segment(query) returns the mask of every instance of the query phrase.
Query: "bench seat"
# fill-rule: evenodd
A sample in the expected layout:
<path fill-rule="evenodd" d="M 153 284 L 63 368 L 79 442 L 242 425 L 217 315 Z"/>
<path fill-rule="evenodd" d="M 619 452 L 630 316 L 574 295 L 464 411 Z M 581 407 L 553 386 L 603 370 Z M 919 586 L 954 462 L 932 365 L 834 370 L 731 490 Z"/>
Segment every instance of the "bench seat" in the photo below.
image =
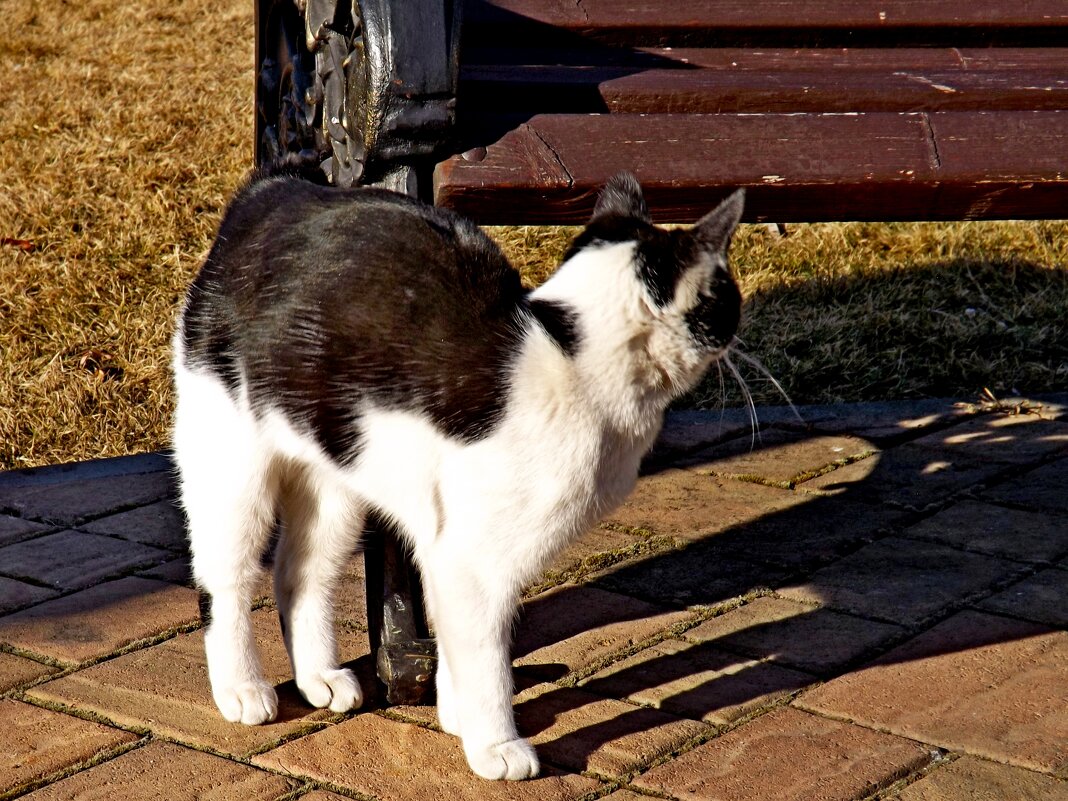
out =
<path fill-rule="evenodd" d="M 620 168 L 633 170 L 646 188 L 654 216 L 661 221 L 690 222 L 735 186 L 748 187 L 747 220 L 776 221 L 1044 218 L 1068 217 L 1068 47 L 1068 4 L 1061 2 L 810 2 L 643 3 L 620 0 L 483 0 L 467 7 L 457 112 L 463 154 L 438 165 L 434 199 L 488 224 L 579 223 L 588 217 L 597 188 Z"/>

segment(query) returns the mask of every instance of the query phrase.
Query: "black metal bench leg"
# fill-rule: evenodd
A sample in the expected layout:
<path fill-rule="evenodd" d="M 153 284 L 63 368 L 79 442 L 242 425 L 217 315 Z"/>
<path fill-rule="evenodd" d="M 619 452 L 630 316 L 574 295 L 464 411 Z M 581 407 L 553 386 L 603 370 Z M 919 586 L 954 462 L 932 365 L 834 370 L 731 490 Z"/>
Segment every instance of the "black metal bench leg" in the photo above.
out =
<path fill-rule="evenodd" d="M 372 517 L 366 534 L 365 563 L 369 636 L 372 652 L 376 660 L 378 677 L 385 687 L 388 704 L 419 704 L 429 702 L 436 664 L 435 641 L 428 636 L 419 576 L 404 547 L 391 527 Z"/>

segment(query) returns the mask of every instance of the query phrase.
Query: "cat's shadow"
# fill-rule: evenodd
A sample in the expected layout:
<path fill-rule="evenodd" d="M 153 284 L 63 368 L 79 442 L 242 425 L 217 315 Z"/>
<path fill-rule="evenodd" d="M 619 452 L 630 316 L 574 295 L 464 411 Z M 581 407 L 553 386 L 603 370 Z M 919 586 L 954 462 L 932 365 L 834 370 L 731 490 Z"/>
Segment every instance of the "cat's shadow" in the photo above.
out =
<path fill-rule="evenodd" d="M 540 693 L 517 704 L 517 719 L 524 735 L 535 736 L 563 716 L 600 698 L 621 699 L 634 706 L 606 719 L 571 728 L 540 748 L 551 763 L 555 754 L 591 753 L 606 744 L 665 723 L 664 715 L 650 716 L 648 708 L 722 727 L 761 710 L 786 703 L 803 689 L 872 664 L 888 665 L 993 645 L 1017 637 L 1002 626 L 977 625 L 969 617 L 1003 612 L 987 601 L 1068 555 L 1068 508 L 1054 490 L 1043 514 L 1061 522 L 1043 544 L 1019 532 L 1020 515 L 1037 514 L 1020 499 L 1030 471 L 1068 454 L 1068 426 L 1041 414 L 960 416 L 945 402 L 943 417 L 930 426 L 870 427 L 874 455 L 819 478 L 819 488 L 788 507 L 635 561 L 629 561 L 527 600 L 516 634 L 517 689 L 543 683 Z M 699 624 L 619 642 L 610 656 L 586 662 L 581 650 L 609 626 L 683 610 L 709 618 Z M 807 430 L 783 421 L 754 444 L 754 455 L 774 459 L 776 448 L 849 432 L 848 421 L 830 419 Z M 716 447 L 696 460 L 684 454 L 680 461 L 698 474 L 714 468 Z M 676 463 L 662 454 L 648 466 L 649 481 L 663 480 Z M 1047 611 L 1015 609 L 1005 614 L 1048 626 Z M 936 624 L 946 626 L 942 637 L 921 637 Z M 1037 626 L 1024 623 L 1018 637 L 1032 636 Z M 984 517 L 993 522 L 976 533 L 975 522 Z M 716 504 L 714 484 L 709 482 L 708 504 Z M 593 600 L 598 611 L 583 615 Z M 543 685 L 564 678 L 554 689 Z M 536 659 L 542 648 L 550 658 Z"/>

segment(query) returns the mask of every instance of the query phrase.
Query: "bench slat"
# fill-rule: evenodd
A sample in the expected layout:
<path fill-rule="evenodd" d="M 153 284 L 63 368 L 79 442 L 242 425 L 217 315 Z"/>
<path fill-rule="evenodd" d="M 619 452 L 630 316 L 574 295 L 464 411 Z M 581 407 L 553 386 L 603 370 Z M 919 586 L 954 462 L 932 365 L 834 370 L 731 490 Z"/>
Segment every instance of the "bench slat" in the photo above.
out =
<path fill-rule="evenodd" d="M 918 30 L 980 28 L 991 30 L 1026 29 L 1037 30 L 1068 26 L 1068 8 L 1062 0 L 971 0 L 965 3 L 958 0 L 813 0 L 723 0 L 702 3 L 691 0 L 478 0 L 468 5 L 466 21 L 470 36 L 478 40 L 490 39 L 512 29 L 534 33 L 545 27 L 606 41 L 624 40 L 631 42 L 723 34 L 831 31 L 878 32 L 891 33 Z"/>
<path fill-rule="evenodd" d="M 440 165 L 435 176 L 436 203 L 456 209 L 485 224 L 580 223 L 588 218 L 598 188 L 623 164 L 637 174 L 658 221 L 692 222 L 735 186 L 748 187 L 746 219 L 781 221 L 1024 218 L 1064 216 L 1068 202 L 1068 111 L 958 112 L 929 113 L 638 115 L 540 115 L 506 133 L 478 162 L 456 157 Z"/>
<path fill-rule="evenodd" d="M 801 57 L 796 65 L 778 52 L 766 53 L 765 69 L 756 68 L 757 54 L 750 53 L 745 66 L 696 69 L 650 69 L 633 72 L 624 67 L 498 66 L 472 66 L 463 69 L 461 79 L 461 111 L 493 110 L 538 113 L 708 113 L 729 112 L 966 110 L 977 109 L 1068 109 L 1068 50 L 1044 50 L 1046 63 L 1018 67 L 984 64 L 968 67 L 941 64 L 945 51 L 932 52 L 925 65 L 918 56 L 907 60 L 890 51 L 880 51 L 881 60 L 866 52 L 857 63 L 818 64 Z"/>

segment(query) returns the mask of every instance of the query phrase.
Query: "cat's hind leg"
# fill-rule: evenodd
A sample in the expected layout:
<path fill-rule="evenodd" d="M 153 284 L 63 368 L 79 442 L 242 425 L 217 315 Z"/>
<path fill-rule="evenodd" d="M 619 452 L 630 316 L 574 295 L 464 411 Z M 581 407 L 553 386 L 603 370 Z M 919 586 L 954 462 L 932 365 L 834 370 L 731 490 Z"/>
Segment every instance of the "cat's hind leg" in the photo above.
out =
<path fill-rule="evenodd" d="M 251 415 L 237 406 L 217 379 L 176 366 L 177 403 L 174 435 L 175 457 L 180 473 L 180 496 L 188 517 L 193 575 L 199 587 L 210 596 L 210 611 L 204 638 L 211 692 L 225 719 L 252 725 L 275 719 L 278 701 L 274 688 L 264 680 L 251 621 L 251 602 L 262 556 L 274 523 L 273 478 L 269 461 L 261 451 Z"/>
<path fill-rule="evenodd" d="M 298 689 L 312 706 L 343 712 L 359 707 L 363 700 L 361 689 L 352 671 L 339 667 L 335 633 L 334 606 L 335 589 L 362 531 L 364 512 L 340 486 L 323 477 L 314 477 L 302 470 L 283 485 L 282 499 L 283 534 L 275 556 L 275 592 L 285 640 Z"/>

